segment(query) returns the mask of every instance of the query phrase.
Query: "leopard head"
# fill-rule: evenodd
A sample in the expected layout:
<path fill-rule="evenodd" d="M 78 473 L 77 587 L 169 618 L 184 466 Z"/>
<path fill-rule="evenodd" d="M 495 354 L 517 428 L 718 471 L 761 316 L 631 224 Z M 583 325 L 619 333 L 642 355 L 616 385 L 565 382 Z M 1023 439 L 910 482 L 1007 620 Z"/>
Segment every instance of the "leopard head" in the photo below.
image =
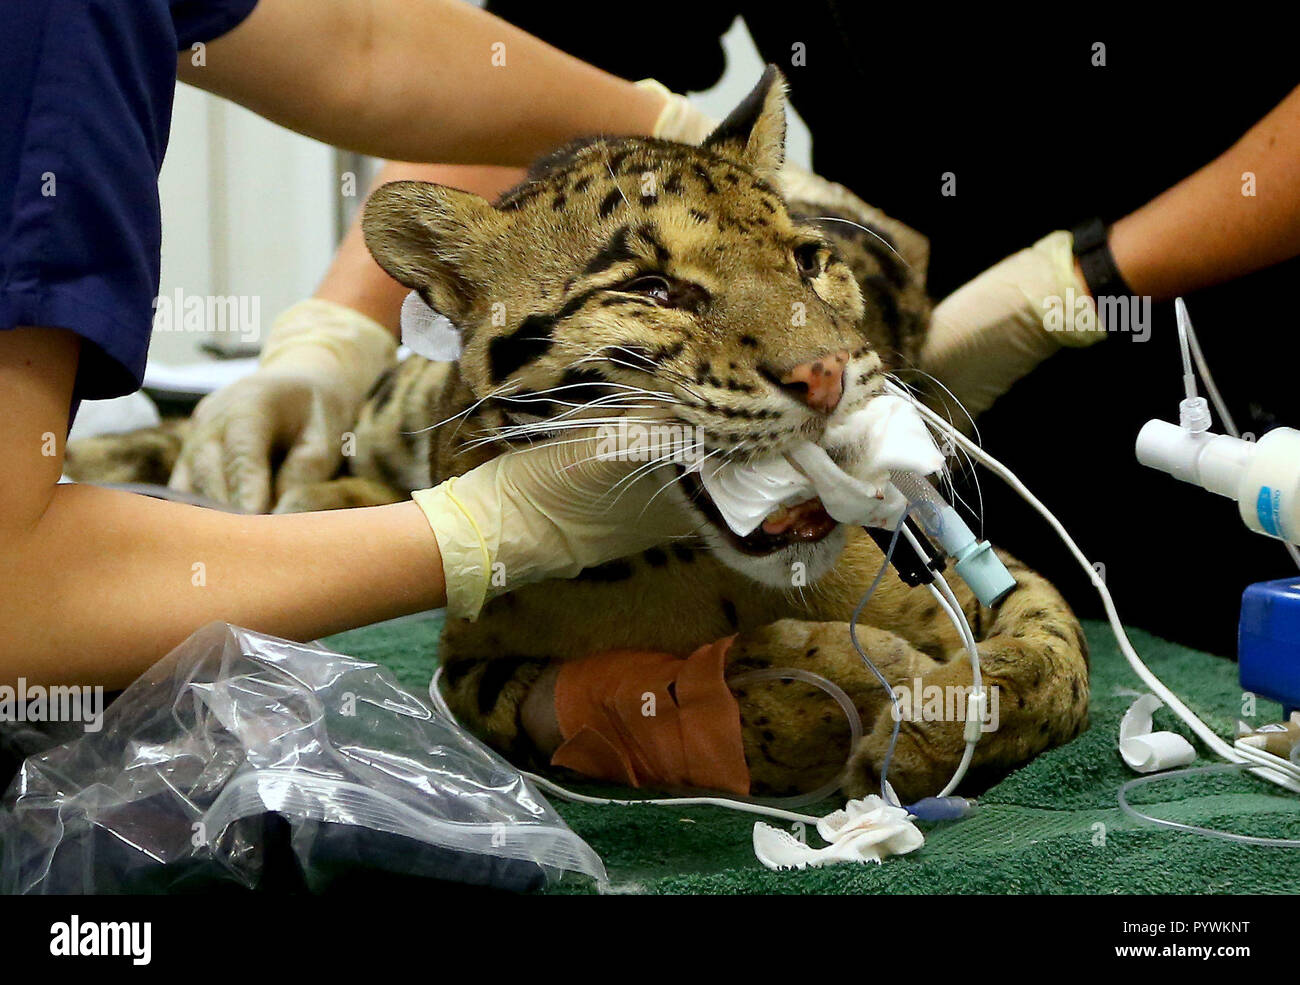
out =
<path fill-rule="evenodd" d="M 502 445 L 556 433 L 584 418 L 672 429 L 672 441 L 647 447 L 678 451 L 676 459 L 767 456 L 801 440 L 821 441 L 829 424 L 856 411 L 882 390 L 887 358 L 900 348 L 899 306 L 911 311 L 925 294 L 913 266 L 863 260 L 864 231 L 894 249 L 889 233 L 856 221 L 803 216 L 778 191 L 785 139 L 784 80 L 770 66 L 756 88 L 699 147 L 646 138 L 601 138 L 578 141 L 536 163 L 522 183 L 495 202 L 452 188 L 417 182 L 389 183 L 370 196 L 363 223 L 367 244 L 379 265 L 457 325 L 464 339 L 458 371 Z M 677 465 L 681 480 L 669 486 L 699 514 L 701 535 L 726 564 L 763 583 L 787 586 L 794 561 L 813 579 L 830 569 L 843 546 L 844 534 L 815 501 L 772 518 L 747 538 L 733 535 L 690 470 Z"/>

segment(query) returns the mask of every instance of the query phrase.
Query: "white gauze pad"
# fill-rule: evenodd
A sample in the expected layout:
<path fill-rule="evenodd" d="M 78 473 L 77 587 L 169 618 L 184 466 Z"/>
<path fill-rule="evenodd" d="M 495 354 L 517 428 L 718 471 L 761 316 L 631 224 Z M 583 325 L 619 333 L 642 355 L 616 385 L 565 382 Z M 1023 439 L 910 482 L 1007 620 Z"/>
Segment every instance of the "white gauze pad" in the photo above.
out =
<path fill-rule="evenodd" d="M 842 466 L 833 461 L 823 447 L 804 440 L 784 455 L 774 455 L 750 464 L 704 462 L 699 466 L 701 481 L 729 527 L 739 536 L 749 535 L 774 510 L 818 497 L 829 516 L 842 523 L 893 528 L 906 506 L 906 499 L 890 484 L 889 473 L 895 470 L 928 475 L 943 467 L 944 458 L 912 402 L 889 394 L 873 398 L 860 410 L 826 430 L 825 444 L 852 450 Z"/>
<path fill-rule="evenodd" d="M 437 362 L 455 362 L 459 358 L 462 346 L 461 333 L 449 320 L 427 305 L 417 292 L 413 291 L 403 301 L 400 322 L 402 343 L 415 354 Z"/>

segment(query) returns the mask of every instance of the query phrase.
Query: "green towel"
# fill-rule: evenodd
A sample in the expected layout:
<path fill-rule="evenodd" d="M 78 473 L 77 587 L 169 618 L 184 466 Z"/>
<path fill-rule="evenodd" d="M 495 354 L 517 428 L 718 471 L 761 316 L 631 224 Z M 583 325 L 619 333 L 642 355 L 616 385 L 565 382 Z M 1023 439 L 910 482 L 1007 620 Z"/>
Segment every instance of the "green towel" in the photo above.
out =
<path fill-rule="evenodd" d="M 604 859 L 614 891 L 633 893 L 1090 893 L 1300 893 L 1300 869 L 1292 849 L 1248 846 L 1132 822 L 1117 807 L 1116 790 L 1133 775 L 1117 756 L 1118 721 L 1141 688 L 1105 623 L 1084 623 L 1092 654 L 1091 725 L 1074 743 L 1048 752 L 981 795 L 977 812 L 960 822 L 923 826 L 927 843 L 918 851 L 877 864 L 846 864 L 802 871 L 770 872 L 754 858 L 750 836 L 756 817 L 718 808 L 582 806 L 550 798 L 565 819 Z M 1134 792 L 1130 801 L 1163 818 L 1255 835 L 1300 838 L 1300 799 L 1249 776 L 1228 775 L 1168 780 Z M 1232 662 L 1132 631 L 1133 644 L 1154 672 L 1220 735 L 1231 736 L 1242 711 L 1242 694 Z M 325 641 L 334 648 L 388 666 L 413 693 L 425 695 L 434 668 L 441 615 L 435 614 L 357 630 Z M 1260 701 L 1251 725 L 1280 719 L 1281 710 L 1275 703 Z M 1160 709 L 1155 727 L 1192 735 L 1169 711 Z M 583 880 L 566 878 L 555 892 L 590 892 L 594 888 Z M 621 789 L 583 785 L 582 792 L 624 795 Z M 828 804 L 804 812 L 821 815 L 835 806 Z M 813 830 L 807 840 L 821 844 Z"/>

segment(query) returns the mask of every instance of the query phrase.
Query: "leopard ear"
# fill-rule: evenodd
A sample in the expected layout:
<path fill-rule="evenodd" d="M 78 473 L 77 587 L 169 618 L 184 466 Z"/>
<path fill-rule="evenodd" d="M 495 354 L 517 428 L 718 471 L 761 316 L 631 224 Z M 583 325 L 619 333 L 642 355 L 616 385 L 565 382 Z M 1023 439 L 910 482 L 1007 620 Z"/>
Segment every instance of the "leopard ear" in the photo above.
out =
<path fill-rule="evenodd" d="M 785 103 L 786 81 L 775 65 L 768 65 L 756 86 L 703 143 L 703 147 L 747 166 L 760 177 L 770 180 L 779 172 L 784 161 L 786 128 Z"/>
<path fill-rule="evenodd" d="M 362 227 L 367 248 L 381 268 L 400 283 L 417 291 L 429 306 L 455 323 L 462 321 L 486 286 L 482 274 L 489 266 L 487 260 L 495 240 L 508 224 L 509 219 L 485 199 L 474 194 L 435 184 L 415 181 L 402 181 L 385 184 L 371 194 L 364 211 Z"/>

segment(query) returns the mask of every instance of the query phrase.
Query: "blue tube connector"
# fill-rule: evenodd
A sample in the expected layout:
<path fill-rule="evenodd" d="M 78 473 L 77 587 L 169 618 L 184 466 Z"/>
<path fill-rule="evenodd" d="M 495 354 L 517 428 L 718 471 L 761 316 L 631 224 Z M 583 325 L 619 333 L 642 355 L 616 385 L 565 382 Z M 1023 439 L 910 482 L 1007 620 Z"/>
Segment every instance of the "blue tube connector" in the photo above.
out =
<path fill-rule="evenodd" d="M 949 796 L 947 797 L 930 797 L 924 798 L 904 808 L 916 819 L 929 822 L 957 820 L 966 817 L 974 810 L 975 802 L 961 797 Z"/>
<path fill-rule="evenodd" d="M 1016 581 L 992 549 L 989 541 L 978 541 L 970 528 L 953 507 L 942 498 L 927 479 L 914 473 L 896 471 L 891 473 L 891 480 L 912 506 L 914 514 L 928 536 L 939 544 L 947 555 L 954 559 L 956 572 L 985 606 L 994 606 L 1016 587 Z"/>
<path fill-rule="evenodd" d="M 972 542 L 956 560 L 953 570 L 962 578 L 984 605 L 992 607 L 1018 586 L 1015 579 L 993 551 L 990 543 L 986 541 Z"/>

